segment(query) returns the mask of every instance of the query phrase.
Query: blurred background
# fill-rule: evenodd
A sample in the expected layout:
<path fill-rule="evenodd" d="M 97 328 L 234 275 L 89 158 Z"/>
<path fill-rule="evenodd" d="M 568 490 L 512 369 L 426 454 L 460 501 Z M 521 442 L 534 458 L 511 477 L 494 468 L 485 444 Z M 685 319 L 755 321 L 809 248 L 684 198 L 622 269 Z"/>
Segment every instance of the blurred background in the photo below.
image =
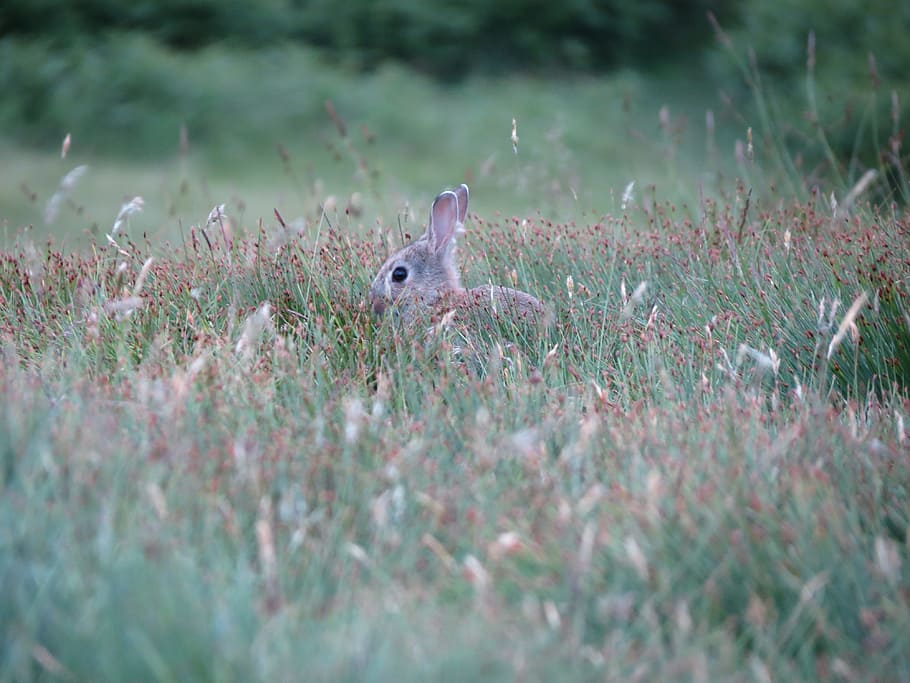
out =
<path fill-rule="evenodd" d="M 0 5 L 0 214 L 7 245 L 25 229 L 76 244 L 108 231 L 123 203 L 142 195 L 145 211 L 129 219 L 134 230 L 170 238 L 223 202 L 236 222 L 254 228 L 260 219 L 273 224 L 275 207 L 288 219 L 312 220 L 326 206 L 367 222 L 394 223 L 412 202 L 421 222 L 428 201 L 443 187 L 467 180 L 478 211 L 528 212 L 538 210 L 567 220 L 588 212 L 617 211 L 621 192 L 634 180 L 637 192 L 690 201 L 730 176 L 781 173 L 798 192 L 847 188 L 869 167 L 888 166 L 897 186 L 907 158 L 901 144 L 910 94 L 910 0 L 575 0 L 435 1 L 399 0 L 174 0 L 122 2 L 118 0 L 8 0 Z M 84 164 L 89 168 L 63 191 L 60 211 L 48 221 L 47 204 L 69 171 Z"/>

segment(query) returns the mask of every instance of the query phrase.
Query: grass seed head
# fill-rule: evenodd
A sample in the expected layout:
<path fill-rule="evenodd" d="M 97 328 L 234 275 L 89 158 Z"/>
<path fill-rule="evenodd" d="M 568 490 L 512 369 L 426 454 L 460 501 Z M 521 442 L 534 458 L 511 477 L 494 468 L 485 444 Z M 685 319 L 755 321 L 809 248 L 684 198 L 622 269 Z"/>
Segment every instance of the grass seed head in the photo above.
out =
<path fill-rule="evenodd" d="M 621 296 L 623 303 L 622 318 L 627 319 L 631 317 L 635 307 L 642 303 L 648 288 L 648 281 L 642 281 L 637 286 L 630 297 L 626 298 L 626 290 L 624 279 L 621 283 Z M 655 315 L 656 311 L 656 305 L 651 315 Z"/>
<path fill-rule="evenodd" d="M 677 601 L 674 612 L 674 620 L 679 633 L 684 637 L 689 635 L 692 631 L 693 623 L 687 601 L 685 599 Z"/>
<path fill-rule="evenodd" d="M 648 581 L 650 573 L 649 564 L 645 555 L 636 539 L 632 536 L 627 536 L 624 542 L 624 547 L 626 554 L 628 560 L 642 581 Z"/>
<path fill-rule="evenodd" d="M 168 516 L 168 512 L 166 500 L 160 486 L 155 482 L 149 482 L 146 487 L 146 493 L 159 520 L 165 520 Z"/>
<path fill-rule="evenodd" d="M 499 534 L 495 540 L 488 546 L 488 554 L 493 561 L 497 562 L 503 558 L 517 553 L 524 547 L 518 532 L 508 531 Z"/>
<path fill-rule="evenodd" d="M 227 215 L 225 212 L 225 204 L 219 204 L 212 208 L 207 218 L 206 227 L 213 225 L 221 225 L 227 219 Z"/>
<path fill-rule="evenodd" d="M 634 199 L 634 191 L 635 181 L 633 180 L 628 183 L 625 188 L 622 195 L 621 200 L 621 210 L 624 212 Z"/>
<path fill-rule="evenodd" d="M 138 296 L 142 289 L 149 272 L 154 259 L 150 256 L 144 263 L 140 271 L 133 289 L 133 296 Z"/>
<path fill-rule="evenodd" d="M 480 561 L 473 555 L 469 554 L 464 558 L 462 575 L 475 589 L 478 595 L 485 594 L 490 585 L 491 579 L 489 572 L 484 567 Z"/>
<path fill-rule="evenodd" d="M 743 343 L 738 348 L 736 358 L 736 365 L 740 366 L 747 357 L 754 361 L 757 368 L 764 372 L 770 372 L 776 375 L 778 372 L 780 364 L 780 359 L 774 350 L 772 349 L 766 354 Z"/>
<path fill-rule="evenodd" d="M 115 300 L 110 300 L 104 303 L 103 308 L 104 312 L 115 317 L 118 321 L 130 316 L 136 310 L 144 305 L 145 301 L 142 297 L 134 296 L 130 296 Z"/>
<path fill-rule="evenodd" d="M 855 299 L 842 320 L 835 335 L 830 342 L 826 355 L 827 359 L 830 359 L 841 343 L 849 331 L 854 339 L 858 339 L 858 329 L 855 324 L 855 320 L 861 310 L 868 300 L 868 294 L 864 291 Z"/>
<path fill-rule="evenodd" d="M 543 608 L 544 616 L 548 626 L 554 631 L 556 631 L 560 629 L 562 625 L 562 620 L 558 609 L 554 602 L 550 600 L 543 601 Z"/>
<path fill-rule="evenodd" d="M 353 397 L 347 399 L 344 403 L 344 414 L 345 418 L 344 427 L 344 438 L 346 443 L 351 444 L 356 443 L 359 437 L 361 428 L 367 416 L 362 400 L 358 397 Z"/>
<path fill-rule="evenodd" d="M 248 316 L 244 323 L 241 333 L 235 346 L 235 354 L 247 361 L 251 359 L 262 333 L 266 330 L 272 331 L 271 312 L 271 305 L 265 301 L 254 313 Z"/>
<path fill-rule="evenodd" d="M 897 584 L 901 577 L 901 553 L 896 543 L 889 539 L 877 535 L 874 542 L 874 550 L 876 567 L 883 577 L 893 586 Z"/>
<path fill-rule="evenodd" d="M 109 239 L 114 238 L 131 216 L 142 211 L 144 207 L 144 199 L 140 196 L 136 196 L 128 202 L 124 203 L 121 207 L 116 218 L 109 235 Z"/>
<path fill-rule="evenodd" d="M 81 177 L 88 171 L 88 165 L 80 165 L 75 167 L 62 178 L 58 188 L 48 201 L 45 207 L 44 217 L 45 221 L 48 225 L 52 224 L 58 216 L 60 207 L 64 200 L 73 190 Z"/>

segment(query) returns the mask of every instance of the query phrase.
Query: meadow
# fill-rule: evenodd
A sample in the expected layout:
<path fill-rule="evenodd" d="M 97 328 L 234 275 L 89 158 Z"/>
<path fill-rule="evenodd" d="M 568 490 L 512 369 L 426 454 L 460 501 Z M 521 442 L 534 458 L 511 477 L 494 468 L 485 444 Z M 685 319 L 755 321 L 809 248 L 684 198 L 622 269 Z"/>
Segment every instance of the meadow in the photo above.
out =
<path fill-rule="evenodd" d="M 608 81 L 506 86 L 479 80 L 439 92 L 393 71 L 366 80 L 414 108 L 394 126 L 332 105 L 317 136 L 274 140 L 255 167 L 205 163 L 189 153 L 153 164 L 91 159 L 75 139 L 67 157 L 4 147 L 5 248 L 0 256 L 0 584 L 0 680 L 338 680 L 910 681 L 910 441 L 910 217 L 884 169 L 819 180 L 782 151 L 768 131 L 729 116 L 714 136 L 695 92 L 664 104 L 665 84 L 622 75 Z M 534 334 L 493 317 L 480 330 L 440 329 L 431 337 L 371 316 L 365 292 L 387 253 L 422 231 L 430 201 L 438 190 L 465 180 L 472 185 L 472 211 L 459 249 L 466 284 L 503 283 L 531 292 L 549 306 L 551 325 Z M 63 175 L 84 162 L 90 170 L 59 197 L 53 222 L 44 215 Z M 409 121 L 418 147 L 400 147 Z"/>

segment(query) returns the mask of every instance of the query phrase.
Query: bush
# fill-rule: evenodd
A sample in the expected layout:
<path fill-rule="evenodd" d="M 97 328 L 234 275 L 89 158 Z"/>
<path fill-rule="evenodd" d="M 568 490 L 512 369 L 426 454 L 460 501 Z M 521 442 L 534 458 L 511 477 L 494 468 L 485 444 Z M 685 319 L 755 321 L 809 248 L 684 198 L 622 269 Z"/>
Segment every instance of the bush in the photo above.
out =
<path fill-rule="evenodd" d="M 105 0 L 70 3 L 40 0 L 35 3 L 6 4 L 0 11 L 0 86 L 6 95 L 0 103 L 0 120 L 7 134 L 31 145 L 54 146 L 67 130 L 101 153 L 122 150 L 162 153 L 176 148 L 177 131 L 186 123 L 195 142 L 214 144 L 257 130 L 275 132 L 275 123 L 322 120 L 326 59 L 335 63 L 335 80 L 340 84 L 354 81 L 347 67 L 370 71 L 395 61 L 444 80 L 455 80 L 477 70 L 603 69 L 621 64 L 653 62 L 706 42 L 708 26 L 701 18 L 708 0 L 692 0 L 673 6 L 650 0 L 625 9 L 617 1 L 571 0 L 569 8 L 539 2 L 486 3 L 475 0 L 423 4 L 397 0 L 330 2 L 323 0 L 272 0 L 254 5 L 228 0 L 165 0 L 159 3 L 121 3 Z M 682 22 L 688 11 L 699 17 L 697 22 Z M 231 124 L 242 115 L 245 126 Z"/>
<path fill-rule="evenodd" d="M 330 0 L 312 0 L 301 3 L 300 37 L 343 58 L 351 59 L 366 67 L 388 57 L 399 59 L 444 77 L 458 77 L 468 69 L 481 67 L 486 69 L 558 67 L 600 69 L 623 65 L 648 63 L 702 47 L 709 35 L 704 13 L 713 4 L 704 0 L 690 0 L 673 4 L 651 0 L 631 4 L 612 0 L 574 0 L 557 4 L 540 0 L 492 3 L 479 0 L 427 4 L 395 0 L 376 2 L 357 0 L 340 5 Z"/>
<path fill-rule="evenodd" d="M 707 59 L 717 77 L 732 93 L 743 95 L 747 84 L 764 100 L 771 120 L 764 131 L 779 138 L 809 181 L 820 177 L 851 184 L 867 169 L 879 167 L 891 181 L 893 193 L 906 198 L 907 186 L 904 174 L 908 156 L 900 150 L 901 126 L 910 114 L 910 78 L 905 67 L 910 61 L 910 42 L 905 39 L 910 26 L 910 5 L 886 0 L 851 0 L 766 3 L 754 0 L 745 0 L 741 8 L 739 23 L 727 33 L 733 50 L 739 57 L 739 72 L 727 51 L 717 51 Z"/>
<path fill-rule="evenodd" d="M 79 41 L 65 50 L 55 50 L 48 41 L 0 40 L 0 82 L 11 95 L 0 100 L 0 119 L 7 133 L 25 144 L 54 147 L 68 130 L 89 149 L 128 156 L 138 153 L 157 155 L 177 152 L 179 129 L 186 124 L 193 144 L 222 145 L 243 135 L 248 148 L 262 143 L 274 147 L 276 130 L 288 131 L 296 120 L 324 120 L 325 83 L 333 77 L 320 69 L 312 54 L 298 50 L 274 52 L 230 49 L 213 45 L 195 53 L 191 59 L 164 48 L 161 44 L 136 34 L 115 34 L 93 41 Z M 289 82 L 288 73 L 295 74 L 293 83 Z"/>
<path fill-rule="evenodd" d="M 886 78 L 894 78 L 906 72 L 906 66 L 910 61 L 910 43 L 905 39 L 910 26 L 910 5 L 883 0 L 785 0 L 773 3 L 745 0 L 741 12 L 740 25 L 733 35 L 747 41 L 755 49 L 759 68 L 772 76 L 788 78 L 802 75 L 805 69 L 807 36 L 810 31 L 815 33 L 820 68 L 826 61 L 833 76 L 847 77 L 856 82 L 862 79 L 868 84 L 867 54 L 874 52 L 880 74 Z"/>
<path fill-rule="evenodd" d="M 453 77 L 470 69 L 537 68 L 546 67 L 599 68 L 653 61 L 702 46 L 710 36 L 704 14 L 714 4 L 706 0 L 688 0 L 673 4 L 652 0 L 631 4 L 613 0 L 575 0 L 558 4 L 537 0 L 509 0 L 500 4 L 480 1 L 419 3 L 408 0 L 354 0 L 342 4 L 326 0 L 270 0 L 264 3 L 210 0 L 167 0 L 155 3 L 121 3 L 110 0 L 93 0 L 76 4 L 50 0 L 7 6 L 0 15 L 2 34 L 39 37 L 59 47 L 71 44 L 73 35 L 96 37 L 115 31 L 132 31 L 175 49 L 189 51 L 223 40 L 246 47 L 266 47 L 292 40 L 318 46 L 339 59 L 369 68 L 387 59 L 400 60 L 442 77 Z"/>
<path fill-rule="evenodd" d="M 193 50 L 225 39 L 245 46 L 262 45 L 273 39 L 283 39 L 289 35 L 292 8 L 286 0 L 265 0 L 254 4 L 235 0 L 159 0 L 155 2 L 121 3 L 114 0 L 88 0 L 77 3 L 69 3 L 58 0 L 39 0 L 29 3 L 8 3 L 0 12 L 0 34 L 39 37 L 57 46 L 71 45 L 74 36 L 95 37 L 109 33 L 127 31 L 140 33 L 155 41 L 178 49 Z"/>

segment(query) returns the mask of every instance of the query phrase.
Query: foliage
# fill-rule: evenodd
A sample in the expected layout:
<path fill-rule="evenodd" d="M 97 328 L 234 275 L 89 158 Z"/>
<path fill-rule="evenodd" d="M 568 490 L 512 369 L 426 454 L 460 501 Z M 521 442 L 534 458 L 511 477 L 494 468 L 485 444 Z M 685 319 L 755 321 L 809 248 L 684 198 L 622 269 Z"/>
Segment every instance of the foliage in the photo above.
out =
<path fill-rule="evenodd" d="M 29 3 L 5 3 L 0 16 L 0 36 L 26 36 L 48 41 L 56 48 L 71 45 L 74 39 L 93 41 L 113 33 L 133 32 L 150 40 L 176 49 L 190 51 L 224 40 L 240 46 L 250 47 L 288 38 L 292 8 L 286 0 L 264 0 L 255 4 L 236 0 L 159 0 L 154 2 L 121 3 L 111 0 L 89 0 L 77 3 L 69 3 L 58 0 L 39 0 Z"/>
<path fill-rule="evenodd" d="M 910 83 L 905 66 L 910 58 L 910 46 L 904 38 L 910 28 L 910 5 L 885 1 L 840 0 L 836 2 L 744 2 L 737 22 L 717 31 L 724 48 L 707 58 L 714 77 L 728 89 L 728 95 L 758 99 L 756 131 L 770 148 L 773 141 L 787 151 L 796 174 L 811 183 L 818 178 L 836 179 L 845 192 L 869 169 L 874 169 L 889 180 L 891 197 L 906 202 L 910 193 L 907 169 L 909 156 L 903 145 L 904 129 L 910 113 Z"/>
<path fill-rule="evenodd" d="M 771 77 L 799 78 L 804 72 L 807 58 L 806 43 L 810 31 L 815 34 L 819 64 L 828 61 L 831 78 L 844 75 L 854 84 L 870 78 L 869 65 L 865 58 L 872 53 L 875 57 L 879 78 L 890 79 L 903 75 L 910 56 L 910 47 L 904 37 L 910 26 L 910 7 L 905 3 L 893 3 L 886 0 L 837 0 L 833 2 L 784 0 L 772 3 L 748 0 L 740 11 L 740 23 L 732 32 L 733 41 L 748 44 L 755 52 L 758 66 L 763 73 Z"/>
<path fill-rule="evenodd" d="M 291 194 L 255 213 L 242 189 L 202 224 L 184 220 L 187 197 L 213 197 L 211 178 L 185 173 L 149 181 L 167 187 L 167 222 L 180 224 L 177 247 L 140 228 L 137 200 L 122 207 L 116 230 L 97 224 L 122 198 L 64 196 L 55 228 L 64 239 L 94 219 L 97 238 L 83 250 L 38 243 L 26 228 L 0 260 L 0 680 L 516 680 L 906 680 L 910 664 L 908 392 L 910 387 L 910 219 L 876 180 L 852 197 L 836 176 L 806 177 L 773 114 L 740 149 L 735 183 L 721 164 L 695 173 L 677 157 L 686 125 L 668 105 L 646 123 L 616 127 L 635 149 L 592 134 L 615 114 L 594 97 L 549 82 L 546 92 L 496 83 L 501 99 L 467 108 L 446 89 L 415 105 L 426 84 L 393 69 L 356 82 L 373 96 L 346 100 L 352 109 L 393 93 L 406 103 L 349 119 L 323 103 L 339 82 L 312 63 L 311 93 L 287 95 L 336 129 L 323 140 L 353 172 L 354 185 L 328 192 L 296 154 L 280 151 Z M 503 282 L 533 293 L 550 306 L 550 326 L 536 334 L 520 334 L 507 318 L 492 316 L 477 328 L 406 329 L 372 317 L 363 295 L 383 256 L 420 230 L 426 206 L 407 192 L 382 194 L 374 172 L 388 156 L 358 124 L 380 119 L 422 141 L 426 155 L 406 149 L 414 178 L 468 173 L 477 197 L 460 249 L 466 285 Z M 185 67 L 187 83 L 235 71 L 265 84 L 236 107 L 270 122 L 268 69 L 214 47 L 198 51 L 192 69 L 154 41 L 123 35 L 87 48 L 80 62 L 45 60 L 35 44 L 5 42 L 0 69 L 26 87 L 29 61 L 92 78 L 113 58 L 130 54 L 137 69 L 160 64 L 159 95 L 193 99 L 167 76 Z M 518 107 L 571 99 L 566 132 L 546 133 L 550 118 L 522 118 L 520 156 L 481 165 L 464 141 L 486 126 L 501 100 Z M 581 174 L 571 151 L 581 147 L 625 159 L 619 172 L 640 182 L 614 197 L 599 175 Z M 669 188 L 640 181 L 651 154 L 664 158 Z M 521 212 L 503 213 L 502 187 L 530 187 Z M 576 202 L 553 221 L 542 208 L 570 189 Z M 620 108 L 639 84 L 631 78 L 604 94 Z M 433 136 L 447 107 L 472 124 L 442 126 L 448 148 Z M 586 184 L 596 190 L 593 214 L 574 194 Z M 676 184 L 696 185 L 695 200 L 676 201 Z M 21 193 L 39 205 L 29 178 L 16 176 Z M 755 82 L 759 111 L 773 97 Z M 280 217 L 287 205 L 303 207 L 295 220 Z M 85 105 L 71 93 L 58 107 Z M 818 150 L 832 149 L 825 126 Z M 33 114 L 45 112 L 38 87 Z"/>
<path fill-rule="evenodd" d="M 507 321 L 491 319 L 466 357 L 457 329 L 429 336 L 372 319 L 361 295 L 397 233 L 387 227 L 366 237 L 343 209 L 325 210 L 301 224 L 247 226 L 217 218 L 191 229 L 177 248 L 134 243 L 124 234 L 83 254 L 38 249 L 26 241 L 0 258 L 0 489 L 0 576 L 2 583 L 0 678 L 171 679 L 356 679 L 679 678 L 737 679 L 746 670 L 772 680 L 899 679 L 907 673 L 909 470 L 906 456 L 908 400 L 908 218 L 862 208 L 840 219 L 818 205 L 770 195 L 755 196 L 738 186 L 691 209 L 628 193 L 621 211 L 575 222 L 473 215 L 462 248 L 466 283 L 513 282 L 552 306 L 553 325 L 538 338 L 515 338 Z M 851 313 L 848 304 L 864 290 L 871 298 Z"/>
<path fill-rule="evenodd" d="M 70 45 L 74 36 L 85 36 L 91 42 L 114 32 L 133 32 L 170 48 L 189 52 L 225 40 L 236 46 L 266 48 L 294 40 L 321 47 L 339 59 L 369 68 L 393 58 L 443 77 L 458 78 L 470 69 L 537 68 L 545 67 L 600 68 L 653 61 L 698 47 L 710 36 L 703 15 L 714 4 L 701 0 L 690 0 L 672 4 L 649 0 L 631 5 L 613 0 L 574 0 L 567 6 L 532 0 L 499 3 L 442 1 L 423 3 L 410 0 L 353 1 L 341 4 L 319 0 L 275 0 L 254 4 L 235 1 L 200 0 L 126 4 L 107 0 L 73 3 L 45 0 L 33 3 L 8 5 L 0 19 L 3 34 L 35 36 L 60 47 Z"/>
<path fill-rule="evenodd" d="M 294 121 L 321 119 L 326 78 L 311 54 L 226 51 L 218 48 L 198 51 L 192 58 L 183 57 L 144 37 L 118 33 L 91 41 L 78 41 L 62 50 L 45 41 L 7 40 L 0 42 L 0 80 L 13 95 L 0 104 L 0 114 L 11 132 L 22 141 L 43 146 L 56 145 L 67 130 L 87 146 L 108 154 L 173 156 L 178 150 L 178 132 L 183 125 L 191 132 L 192 142 L 214 146 L 244 131 L 253 132 L 280 126 L 287 131 Z M 286 73 L 291 70 L 301 74 L 290 91 Z M 256 79 L 260 73 L 279 73 L 279 77 Z M 264 102 L 281 103 L 268 107 Z"/>
<path fill-rule="evenodd" d="M 388 58 L 396 58 L 448 79 L 457 79 L 475 68 L 498 71 L 506 69 L 533 70 L 547 68 L 598 69 L 656 63 L 678 54 L 698 50 L 709 36 L 704 16 L 711 3 L 695 0 L 670 4 L 652 0 L 632 4 L 609 0 L 571 0 L 568 5 L 535 0 L 516 0 L 494 3 L 480 1 L 421 3 L 399 0 L 378 3 L 361 0 L 339 6 L 327 0 L 301 2 L 301 34 L 306 41 L 325 48 L 340 58 L 368 67 Z"/>
<path fill-rule="evenodd" d="M 581 71 L 635 64 L 654 64 L 660 58 L 651 45 L 656 38 L 668 50 L 687 50 L 706 39 L 707 22 L 694 22 L 693 35 L 678 28 L 682 8 L 652 1 L 619 11 L 613 4 L 582 3 L 578 13 L 571 14 L 542 5 L 536 11 L 507 14 L 516 8 L 494 3 L 445 4 L 441 7 L 409 2 L 363 3 L 261 3 L 211 2 L 119 3 L 96 0 L 84 3 L 8 3 L 0 12 L 0 86 L 5 94 L 0 109 L 5 138 L 44 149 L 57 145 L 66 131 L 100 154 L 163 158 L 175 154 L 180 126 L 187 126 L 193 143 L 210 150 L 244 144 L 240 157 L 273 145 L 276 132 L 286 139 L 303 129 L 314 130 L 325 124 L 323 101 L 358 101 L 357 108 L 394 109 L 399 120 L 401 103 L 369 94 L 403 63 L 450 82 L 483 72 L 538 72 L 556 67 Z M 439 96 L 431 83 L 425 97 Z M 364 69 L 378 78 L 363 78 Z"/>

